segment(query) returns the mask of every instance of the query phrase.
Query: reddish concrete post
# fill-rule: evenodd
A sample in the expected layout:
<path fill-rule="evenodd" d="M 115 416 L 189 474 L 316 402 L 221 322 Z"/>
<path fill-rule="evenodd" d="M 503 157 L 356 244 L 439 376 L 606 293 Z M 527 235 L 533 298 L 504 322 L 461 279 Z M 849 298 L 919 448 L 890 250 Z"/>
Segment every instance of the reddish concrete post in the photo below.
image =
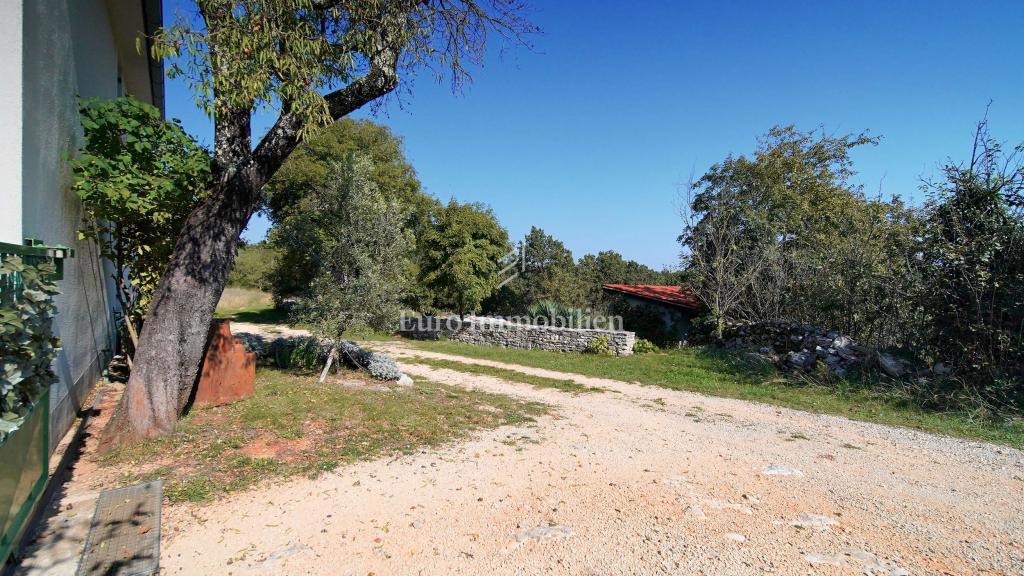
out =
<path fill-rule="evenodd" d="M 194 402 L 196 406 L 220 405 L 251 397 L 254 392 L 255 370 L 256 365 L 255 354 L 247 351 L 243 343 L 231 334 L 229 320 L 214 320 L 210 329 L 207 348 L 204 357 Z"/>

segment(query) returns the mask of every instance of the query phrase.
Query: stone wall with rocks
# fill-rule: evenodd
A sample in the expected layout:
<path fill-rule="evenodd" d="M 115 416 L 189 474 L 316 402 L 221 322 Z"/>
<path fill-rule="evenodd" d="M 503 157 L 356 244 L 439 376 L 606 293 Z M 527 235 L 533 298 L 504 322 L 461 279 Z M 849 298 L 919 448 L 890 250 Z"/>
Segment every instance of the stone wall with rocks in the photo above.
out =
<path fill-rule="evenodd" d="M 856 370 L 867 369 L 892 379 L 918 379 L 944 375 L 949 372 L 940 363 L 930 368 L 914 365 L 910 362 L 891 353 L 870 349 L 857 343 L 850 337 L 811 325 L 782 321 L 752 323 L 731 323 L 727 325 L 723 337 L 725 347 L 738 350 L 746 350 L 743 357 L 752 364 L 771 364 L 785 371 L 794 372 L 812 372 L 822 365 L 838 377 L 845 378 Z"/>
<path fill-rule="evenodd" d="M 418 318 L 404 318 L 398 334 L 415 339 L 437 339 L 443 336 L 450 340 L 479 345 L 487 345 L 521 349 L 537 349 L 567 352 L 584 352 L 593 339 L 606 337 L 610 351 L 619 356 L 632 355 L 636 337 L 634 332 L 594 329 L 569 328 L 509 322 L 504 320 L 484 317 L 469 317 L 462 319 L 455 317 L 422 317 Z"/>
<path fill-rule="evenodd" d="M 868 359 L 869 349 L 859 345 L 846 336 L 810 325 L 782 321 L 752 323 L 732 323 L 727 325 L 723 338 L 726 348 L 752 349 L 744 355 L 751 362 L 770 363 L 786 370 L 811 372 L 820 362 L 839 377 L 846 377 L 853 369 L 863 366 Z"/>

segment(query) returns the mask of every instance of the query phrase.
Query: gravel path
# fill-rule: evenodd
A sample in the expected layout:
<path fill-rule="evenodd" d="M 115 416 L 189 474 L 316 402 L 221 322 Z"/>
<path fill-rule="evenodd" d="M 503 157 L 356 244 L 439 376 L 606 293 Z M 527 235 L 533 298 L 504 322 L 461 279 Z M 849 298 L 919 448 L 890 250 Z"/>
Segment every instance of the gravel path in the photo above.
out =
<path fill-rule="evenodd" d="M 580 376 L 576 380 L 608 391 L 579 395 L 414 364 L 409 355 L 461 360 L 455 356 L 408 349 L 401 343 L 374 344 L 400 357 L 403 371 L 439 381 L 547 402 L 556 412 L 527 428 L 500 428 L 443 449 L 349 466 L 315 480 L 300 479 L 240 494 L 207 506 L 173 506 L 165 513 L 162 574 L 500 575 L 563 574 L 1024 574 L 1024 453 L 1017 450 L 757 404 Z M 474 363 L 489 364 L 562 379 L 566 374 L 473 359 Z"/>

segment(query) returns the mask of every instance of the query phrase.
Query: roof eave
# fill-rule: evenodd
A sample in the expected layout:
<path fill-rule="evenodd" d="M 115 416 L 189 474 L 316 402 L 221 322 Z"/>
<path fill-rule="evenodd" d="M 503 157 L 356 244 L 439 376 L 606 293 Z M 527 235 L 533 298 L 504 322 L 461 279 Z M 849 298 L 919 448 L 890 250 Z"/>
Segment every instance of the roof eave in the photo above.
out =
<path fill-rule="evenodd" d="M 626 291 L 606 286 L 602 286 L 602 289 L 612 292 L 648 301 L 681 309 L 695 311 L 699 310 L 699 305 L 690 305 L 661 299 Z"/>
<path fill-rule="evenodd" d="M 152 39 L 163 24 L 162 0 L 142 0 L 142 6 L 146 39 L 147 57 L 149 61 L 149 70 L 152 104 L 160 110 L 162 116 L 166 115 L 165 101 L 164 70 L 162 59 L 152 58 Z"/>

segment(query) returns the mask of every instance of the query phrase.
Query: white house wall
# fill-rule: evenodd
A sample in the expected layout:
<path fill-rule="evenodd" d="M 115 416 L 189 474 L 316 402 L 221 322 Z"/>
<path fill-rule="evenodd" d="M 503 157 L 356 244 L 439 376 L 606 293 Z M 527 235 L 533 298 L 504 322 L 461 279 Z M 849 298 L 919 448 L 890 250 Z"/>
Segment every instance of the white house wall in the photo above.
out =
<path fill-rule="evenodd" d="M 113 98 L 119 94 L 118 59 L 105 3 L 101 0 L 33 0 L 24 2 L 23 77 L 22 185 L 21 230 L 23 236 L 77 248 L 77 257 L 65 261 L 64 279 L 59 284 L 62 294 L 57 299 L 56 329 L 63 347 L 54 366 L 60 381 L 51 391 L 51 449 L 70 426 L 88 391 L 101 375 L 105 359 L 113 347 L 112 303 L 102 261 L 91 243 L 77 241 L 77 231 L 81 224 L 81 207 L 70 187 L 70 173 L 66 160 L 81 141 L 76 96 Z"/>
<path fill-rule="evenodd" d="M 22 83 L 22 46 L 23 8 L 20 0 L 0 0 L 2 11 L 0 18 L 0 65 L 0 147 L 0 158 L 0 242 L 20 244 L 22 240 L 21 229 L 21 210 L 22 198 L 21 181 Z"/>

